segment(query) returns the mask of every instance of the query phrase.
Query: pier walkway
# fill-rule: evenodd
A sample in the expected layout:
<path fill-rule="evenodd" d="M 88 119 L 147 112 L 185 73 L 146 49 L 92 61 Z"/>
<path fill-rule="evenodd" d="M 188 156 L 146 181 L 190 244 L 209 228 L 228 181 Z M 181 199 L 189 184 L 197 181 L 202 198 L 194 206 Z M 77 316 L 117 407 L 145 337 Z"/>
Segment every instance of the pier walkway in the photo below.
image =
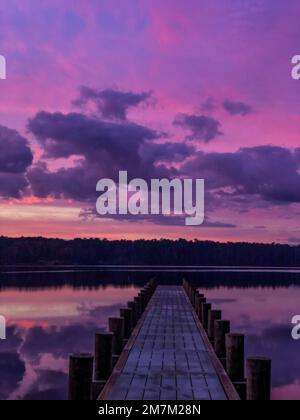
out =
<path fill-rule="evenodd" d="M 139 322 L 124 349 L 109 379 L 100 395 L 99 400 L 218 400 L 239 399 L 235 390 L 220 362 L 216 356 L 210 343 L 182 286 L 158 286 Z"/>

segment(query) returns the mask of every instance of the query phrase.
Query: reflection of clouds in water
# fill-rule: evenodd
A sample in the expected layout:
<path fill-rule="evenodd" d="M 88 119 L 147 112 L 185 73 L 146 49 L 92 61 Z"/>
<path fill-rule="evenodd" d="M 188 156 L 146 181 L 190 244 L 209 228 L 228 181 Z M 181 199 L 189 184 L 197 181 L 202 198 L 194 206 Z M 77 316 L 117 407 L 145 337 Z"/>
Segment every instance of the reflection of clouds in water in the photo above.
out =
<path fill-rule="evenodd" d="M 108 317 L 119 315 L 119 310 L 123 305 L 102 306 L 84 305 L 79 306 L 80 319 L 76 318 L 76 322 L 60 326 L 35 326 L 26 328 L 20 328 L 16 325 L 9 326 L 7 330 L 7 340 L 1 341 L 0 356 L 1 375 L 0 380 L 1 389 L 0 394 L 0 399 L 15 398 L 42 400 L 65 399 L 67 390 L 68 357 L 71 352 L 92 352 L 94 345 L 94 336 L 97 331 L 106 328 Z"/>
<path fill-rule="evenodd" d="M 291 384 L 280 387 L 275 387 L 272 391 L 272 399 L 277 400 L 299 400 L 300 398 L 300 383 L 298 379 L 296 382 Z"/>
<path fill-rule="evenodd" d="M 77 324 L 68 325 L 61 327 L 44 327 L 38 326 L 29 328 L 24 334 L 24 339 L 17 341 L 22 345 L 17 347 L 13 345 L 10 352 L 4 352 L 0 353 L 0 358 L 1 374 L 0 381 L 1 389 L 5 390 L 0 393 L 0 399 L 7 399 L 13 392 L 13 398 L 32 399 L 65 399 L 67 387 L 67 364 L 68 355 L 73 352 L 88 352 L 92 351 L 94 342 L 94 334 L 98 329 L 96 324 L 91 322 L 85 325 Z M 16 327 L 12 328 L 16 331 Z"/>
<path fill-rule="evenodd" d="M 266 356 L 272 358 L 272 367 L 273 387 L 281 387 L 298 382 L 299 381 L 300 373 L 300 360 L 299 356 L 300 346 L 300 342 L 292 339 L 291 334 L 291 329 L 290 325 L 285 325 L 273 324 L 266 328 L 258 334 L 247 335 L 246 347 L 248 355 Z M 300 399 L 300 392 L 298 396 Z"/>
<path fill-rule="evenodd" d="M 39 363 L 42 356 L 46 354 L 51 354 L 55 359 L 62 358 L 67 358 L 70 353 L 75 352 L 88 352 L 93 349 L 95 333 L 106 326 L 108 318 L 117 314 L 121 305 L 105 306 L 94 306 L 80 305 L 79 310 L 82 315 L 82 321 L 58 327 L 54 326 L 48 327 L 36 326 L 28 329 L 24 342 L 21 348 L 22 354 L 29 360 Z"/>
<path fill-rule="evenodd" d="M 116 304 L 117 305 L 107 306 L 81 306 L 78 310 L 87 317 L 95 321 L 95 322 L 99 322 L 101 319 L 103 323 L 106 327 L 108 320 L 108 318 L 114 316 L 119 313 L 120 308 L 124 307 L 124 305 Z"/>
<path fill-rule="evenodd" d="M 22 380 L 24 376 L 25 372 L 25 363 L 21 358 L 19 354 L 15 353 L 7 352 L 0 352 L 0 373 L 1 371 L 0 380 L 0 400 L 7 399 L 10 395 L 16 388 Z"/>
<path fill-rule="evenodd" d="M 107 319 L 118 314 L 121 305 L 104 306 L 80 305 L 80 316 L 81 322 L 76 318 L 75 322 L 59 326 L 36 326 L 25 329 L 12 325 L 8 327 L 7 340 L 0 342 L 0 362 L 1 366 L 0 389 L 0 398 L 4 399 L 13 396 L 25 399 L 65 399 L 67 390 L 68 354 L 77 351 L 88 352 L 93 351 L 95 332 L 107 325 Z M 282 395 L 287 397 L 290 391 L 292 396 L 298 395 L 300 399 L 300 387 L 297 383 L 300 375 L 300 360 L 298 356 L 300 348 L 300 342 L 292 341 L 290 325 L 280 324 L 274 324 L 269 320 L 252 321 L 251 314 L 244 313 L 234 320 L 233 330 L 246 334 L 246 355 L 260 355 L 271 357 L 273 362 L 273 384 L 275 388 L 272 394 L 278 398 Z M 215 303 L 219 302 L 230 299 L 217 299 Z"/>
<path fill-rule="evenodd" d="M 300 341 L 294 341 L 291 336 L 291 325 L 287 323 L 272 322 L 272 319 L 261 319 L 257 320 L 253 319 L 253 314 L 256 309 L 254 305 L 252 313 L 238 313 L 238 317 L 229 319 L 232 321 L 232 332 L 237 332 L 245 334 L 246 340 L 246 356 L 263 356 L 272 358 L 272 373 L 273 397 L 277 399 L 283 398 L 288 399 L 290 390 L 292 398 L 300 399 L 300 387 L 299 383 L 300 377 L 300 360 L 299 356 L 300 348 Z"/>
<path fill-rule="evenodd" d="M 212 303 L 221 304 L 225 304 L 234 303 L 238 301 L 236 299 L 222 298 L 211 298 L 208 300 Z"/>
<path fill-rule="evenodd" d="M 6 333 L 7 339 L 0 341 L 0 373 L 1 371 L 0 380 L 0 398 L 1 400 L 9 398 L 10 394 L 16 389 L 23 379 L 26 370 L 24 361 L 23 361 L 21 356 L 18 352 L 18 350 L 21 345 L 23 341 L 20 331 L 18 331 L 17 327 L 13 325 L 7 327 Z"/>
<path fill-rule="evenodd" d="M 246 334 L 247 336 L 250 334 L 258 335 L 263 333 L 264 330 L 272 325 L 272 321 L 268 320 L 254 320 L 247 314 L 241 314 L 238 319 L 239 320 L 235 320 L 234 325 L 235 331 Z"/>
<path fill-rule="evenodd" d="M 33 383 L 31 387 L 23 398 L 23 399 L 28 400 L 59 400 L 66 399 L 67 395 L 68 375 L 61 371 L 49 370 L 37 369 L 37 379 Z"/>
<path fill-rule="evenodd" d="M 39 363 L 40 357 L 44 354 L 48 353 L 53 355 L 53 357 L 58 358 L 62 357 L 67 358 L 70 353 L 75 352 L 89 352 L 93 348 L 94 334 L 98 329 L 96 324 L 90 323 L 84 325 L 77 323 L 79 324 L 73 324 L 63 327 L 54 327 L 44 328 L 39 326 L 31 328 L 27 331 L 26 339 L 21 349 L 22 354 L 28 359 L 37 363 Z"/>
<path fill-rule="evenodd" d="M 66 364 L 66 359 L 64 358 L 56 358 L 51 354 L 43 354 L 40 358 L 39 368 L 46 370 L 49 369 L 61 371 L 67 373 L 68 371 L 68 364 Z"/>
<path fill-rule="evenodd" d="M 23 340 L 21 333 L 21 331 L 15 325 L 11 325 L 7 327 L 6 332 L 6 340 L 1 340 L 0 343 L 0 352 L 13 352 L 17 350 L 20 346 L 22 344 Z"/>

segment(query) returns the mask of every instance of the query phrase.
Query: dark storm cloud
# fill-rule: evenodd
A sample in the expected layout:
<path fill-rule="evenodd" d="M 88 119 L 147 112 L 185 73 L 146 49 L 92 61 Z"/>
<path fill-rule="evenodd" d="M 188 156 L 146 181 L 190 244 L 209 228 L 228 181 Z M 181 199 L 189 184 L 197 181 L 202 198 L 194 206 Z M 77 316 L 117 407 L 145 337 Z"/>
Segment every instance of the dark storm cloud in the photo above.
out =
<path fill-rule="evenodd" d="M 147 140 L 152 140 L 158 138 L 160 134 L 155 131 L 133 123 L 115 123 L 107 122 L 78 113 L 63 114 L 58 112 L 56 113 L 40 112 L 33 118 L 28 121 L 28 130 L 35 135 L 45 152 L 46 157 L 50 158 L 69 157 L 73 155 L 83 155 L 87 160 L 96 161 L 101 164 L 108 154 L 113 155 L 116 161 L 116 164 L 130 161 L 138 156 L 138 148 L 141 143 Z"/>
<path fill-rule="evenodd" d="M 230 205 L 237 210 L 246 211 L 255 196 L 255 205 L 267 206 L 271 203 L 287 204 L 300 201 L 300 176 L 298 172 L 300 165 L 300 149 L 292 150 L 280 147 L 262 146 L 241 149 L 236 152 L 212 153 L 196 152 L 191 144 L 166 142 L 158 142 L 164 134 L 143 126 L 125 121 L 109 122 L 79 113 L 62 114 L 58 113 L 41 112 L 28 121 L 28 129 L 35 136 L 44 152 L 44 158 L 51 159 L 77 157 L 76 165 L 52 171 L 48 170 L 46 165 L 41 163 L 31 168 L 27 174 L 33 194 L 40 197 L 70 198 L 82 202 L 93 203 L 97 195 L 95 189 L 97 181 L 101 178 L 110 178 L 117 181 L 119 170 L 127 170 L 129 179 L 138 177 L 148 180 L 152 178 L 173 178 L 180 175 L 192 178 L 204 178 L 206 183 L 206 209 L 211 210 L 221 205 L 226 207 Z M 175 123 L 191 130 L 192 134 L 188 139 L 200 139 L 206 143 L 221 134 L 219 121 L 209 117 L 182 114 L 176 118 Z M 177 223 L 176 219 L 168 218 L 168 224 Z M 10 191 L 12 187 L 8 181 L 4 183 Z M 22 189 L 27 185 L 24 179 Z"/>
<path fill-rule="evenodd" d="M 223 107 L 229 114 L 234 115 L 238 115 L 245 116 L 251 113 L 252 111 L 252 107 L 242 102 L 227 100 L 226 99 L 223 103 Z"/>
<path fill-rule="evenodd" d="M 124 92 L 112 89 L 107 89 L 102 91 L 98 91 L 88 87 L 84 86 L 80 88 L 80 97 L 72 103 L 81 107 L 86 105 L 90 101 L 94 103 L 103 117 L 109 119 L 113 119 L 126 120 L 128 110 L 133 107 L 135 107 L 143 103 L 147 103 L 151 96 L 151 92 L 133 93 L 135 92 Z"/>
<path fill-rule="evenodd" d="M 105 159 L 113 158 L 115 166 L 119 166 L 120 168 L 139 164 L 140 160 L 153 162 L 157 160 L 172 161 L 174 158 L 177 162 L 190 155 L 194 151 L 193 147 L 182 143 L 170 143 L 170 142 L 158 144 L 152 142 L 166 135 L 143 126 L 132 123 L 125 122 L 121 123 L 107 122 L 89 117 L 78 113 L 73 113 L 69 114 L 40 112 L 34 118 L 29 120 L 28 129 L 35 135 L 43 149 L 46 158 L 67 158 L 73 155 L 80 155 L 90 162 L 96 162 L 99 166 L 103 165 Z"/>
<path fill-rule="evenodd" d="M 73 155 L 81 156 L 74 167 L 60 169 L 52 173 L 43 165 L 34 166 L 28 173 L 33 193 L 40 197 L 70 198 L 80 201 L 93 201 L 96 196 L 95 186 L 99 179 L 105 177 L 117 180 L 119 170 L 127 170 L 130 178 L 140 177 L 145 179 L 166 177 L 171 178 L 179 174 L 195 178 L 204 178 L 206 182 L 206 193 L 212 192 L 207 207 L 213 205 L 218 197 L 223 203 L 235 201 L 236 208 L 249 205 L 249 197 L 255 195 L 266 202 L 276 202 L 281 203 L 300 202 L 300 176 L 298 172 L 300 161 L 300 151 L 270 146 L 262 146 L 241 149 L 237 152 L 217 153 L 195 152 L 192 146 L 182 143 L 157 143 L 161 133 L 136 124 L 126 122 L 120 123 L 106 122 L 77 113 L 68 114 L 40 112 L 29 121 L 28 128 L 37 138 L 47 158 L 67 158 Z M 207 139 L 217 136 L 219 123 L 207 117 L 201 117 L 197 135 Z M 169 168 L 164 163 L 183 163 L 180 169 Z"/>
<path fill-rule="evenodd" d="M 89 201 L 96 193 L 96 183 L 103 173 L 103 167 L 99 168 L 96 164 L 87 164 L 83 161 L 80 165 L 73 168 L 61 169 L 53 173 L 43 166 L 38 166 L 34 167 L 29 171 L 28 176 L 34 195 L 41 198 L 45 198 L 51 196 L 57 199 L 62 198 L 68 198 L 80 201 Z"/>
<path fill-rule="evenodd" d="M 188 145 L 184 143 L 173 143 L 169 142 L 161 144 L 148 143 L 140 145 L 139 153 L 141 157 L 144 161 L 148 161 L 152 162 L 156 161 L 173 162 L 180 162 L 192 155 L 195 150 L 193 146 Z"/>
<path fill-rule="evenodd" d="M 28 122 L 28 128 L 36 137 L 44 151 L 44 158 L 67 158 L 73 155 L 81 157 L 75 167 L 58 169 L 55 173 L 48 171 L 45 165 L 37 165 L 28 172 L 28 177 L 34 194 L 40 197 L 53 196 L 57 198 L 70 198 L 81 201 L 92 200 L 96 197 L 95 187 L 98 180 L 103 177 L 117 180 L 119 170 L 127 170 L 130 178 L 139 177 L 146 178 L 168 176 L 172 171 L 164 166 L 156 163 L 163 161 L 181 160 L 188 156 L 193 149 L 183 144 L 156 144 L 152 142 L 160 138 L 161 134 L 155 131 L 136 124 L 127 122 L 119 123 L 107 122 L 77 113 L 66 114 L 41 112 Z"/>
<path fill-rule="evenodd" d="M 223 133 L 220 130 L 221 123 L 215 119 L 211 117 L 206 116 L 202 116 L 183 114 L 181 114 L 176 117 L 174 121 L 174 125 L 180 126 L 185 128 L 191 131 L 191 135 L 187 136 L 186 139 L 191 140 L 200 140 L 206 143 L 208 143 Z"/>
<path fill-rule="evenodd" d="M 27 167 L 31 165 L 33 158 L 33 156 L 25 138 L 23 137 L 16 131 L 0 125 L 0 172 L 13 173 L 23 173 Z"/>
<path fill-rule="evenodd" d="M 4 198 L 20 198 L 27 187 L 28 186 L 28 182 L 24 174 L 16 174 L 10 173 L 0 172 L 0 196 Z"/>
<path fill-rule="evenodd" d="M 256 147 L 240 149 L 238 152 L 218 153 L 206 153 L 200 152 L 191 160 L 184 165 L 182 169 L 184 173 L 207 179 L 207 188 L 212 189 L 221 189 L 230 188 L 229 192 L 223 191 L 223 198 L 228 198 L 238 196 L 246 197 L 250 195 L 256 195 L 265 201 L 283 203 L 300 202 L 300 176 L 298 172 L 300 165 L 299 154 L 295 151 L 284 148 L 271 146 L 260 146 Z"/>
<path fill-rule="evenodd" d="M 32 164 L 33 156 L 26 139 L 23 137 L 16 131 L 0 125 L 0 197 L 7 198 L 19 198 L 27 187 L 28 183 L 25 176 L 25 173 L 28 167 Z"/>

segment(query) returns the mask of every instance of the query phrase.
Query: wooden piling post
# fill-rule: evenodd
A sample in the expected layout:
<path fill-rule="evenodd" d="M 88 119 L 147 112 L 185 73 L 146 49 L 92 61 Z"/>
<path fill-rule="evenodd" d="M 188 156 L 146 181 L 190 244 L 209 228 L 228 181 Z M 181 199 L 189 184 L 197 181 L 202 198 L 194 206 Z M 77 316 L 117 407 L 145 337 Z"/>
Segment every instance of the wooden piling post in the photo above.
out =
<path fill-rule="evenodd" d="M 110 333 L 99 332 L 95 334 L 95 360 L 94 377 L 95 381 L 106 381 L 109 377 L 111 373 L 112 369 L 113 342 L 114 338 L 114 334 Z"/>
<path fill-rule="evenodd" d="M 213 344 L 214 340 L 215 332 L 215 322 L 216 320 L 220 320 L 222 317 L 222 312 L 219 310 L 213 310 L 211 309 L 208 313 L 208 336 L 210 340 Z"/>
<path fill-rule="evenodd" d="M 196 295 L 195 300 L 195 311 L 198 317 L 199 317 L 200 303 L 200 299 L 201 299 L 199 295 Z"/>
<path fill-rule="evenodd" d="M 150 283 L 152 291 L 152 295 L 154 293 L 157 286 L 157 283 L 155 279 L 152 279 Z"/>
<path fill-rule="evenodd" d="M 134 328 L 137 323 L 138 320 L 136 307 L 136 303 L 132 301 L 131 301 L 127 303 L 128 307 L 128 308 L 132 309 L 132 327 Z"/>
<path fill-rule="evenodd" d="M 124 337 L 125 339 L 129 339 L 132 331 L 133 326 L 133 322 L 132 320 L 133 316 L 133 312 L 132 309 L 128 308 L 124 308 L 120 309 L 120 315 L 123 319 L 124 317 Z"/>
<path fill-rule="evenodd" d="M 152 288 L 149 287 L 145 288 L 146 299 L 146 303 L 148 304 L 151 298 L 152 292 L 151 293 L 151 289 Z"/>
<path fill-rule="evenodd" d="M 199 300 L 199 308 L 198 317 L 201 323 L 202 323 L 203 319 L 202 318 L 202 307 L 204 303 L 207 303 L 207 301 L 205 297 L 201 297 Z"/>
<path fill-rule="evenodd" d="M 191 293 L 191 302 L 193 307 L 195 308 L 195 307 L 196 291 L 194 287 L 193 286 Z"/>
<path fill-rule="evenodd" d="M 143 290 L 139 293 L 139 297 L 141 298 L 141 303 L 142 313 L 143 313 L 147 305 L 147 296 L 145 291 Z"/>
<path fill-rule="evenodd" d="M 257 357 L 255 358 L 248 358 L 246 363 L 247 369 L 247 400 L 256 400 L 269 401 L 271 397 L 271 360 L 266 358 Z"/>
<path fill-rule="evenodd" d="M 70 355 L 69 364 L 69 394 L 68 396 L 69 400 L 83 401 L 87 401 L 91 400 L 92 396 L 92 387 L 93 365 L 93 356 L 94 355 L 90 354 L 79 353 Z"/>
<path fill-rule="evenodd" d="M 119 317 L 121 318 L 109 318 L 109 331 L 113 333 L 114 335 L 114 346 L 113 344 L 114 351 L 114 355 L 119 356 L 122 352 L 123 348 L 124 332 L 124 318 Z"/>
<path fill-rule="evenodd" d="M 206 332 L 208 331 L 208 313 L 210 309 L 211 311 L 212 305 L 209 303 L 203 303 L 202 306 L 202 325 Z"/>
<path fill-rule="evenodd" d="M 227 372 L 230 378 L 233 382 L 237 382 L 244 381 L 244 335 L 240 334 L 226 334 L 226 362 Z"/>
<path fill-rule="evenodd" d="M 195 287 L 193 288 L 192 301 L 193 306 L 195 309 L 196 301 L 196 297 L 198 294 L 199 293 L 197 289 Z"/>
<path fill-rule="evenodd" d="M 226 359 L 226 350 L 225 339 L 226 335 L 230 333 L 230 321 L 224 320 L 216 320 L 214 324 L 215 328 L 214 335 L 214 346 L 216 354 L 220 359 Z"/>
<path fill-rule="evenodd" d="M 136 309 L 137 321 L 139 320 L 142 314 L 142 300 L 140 296 L 138 296 L 134 298 L 134 302 L 136 303 Z"/>
<path fill-rule="evenodd" d="M 201 318 L 201 304 L 203 301 L 206 302 L 206 298 L 205 300 L 204 295 L 197 293 L 195 297 L 195 311 L 199 319 Z"/>
<path fill-rule="evenodd" d="M 192 287 L 189 283 L 188 288 L 188 296 L 191 303 L 192 300 Z"/>
<path fill-rule="evenodd" d="M 189 292 L 189 288 L 190 286 L 188 281 L 186 281 L 186 287 L 185 285 L 186 289 L 186 293 L 188 296 Z"/>
<path fill-rule="evenodd" d="M 191 285 L 190 288 L 190 300 L 193 305 L 193 299 L 194 289 Z"/>

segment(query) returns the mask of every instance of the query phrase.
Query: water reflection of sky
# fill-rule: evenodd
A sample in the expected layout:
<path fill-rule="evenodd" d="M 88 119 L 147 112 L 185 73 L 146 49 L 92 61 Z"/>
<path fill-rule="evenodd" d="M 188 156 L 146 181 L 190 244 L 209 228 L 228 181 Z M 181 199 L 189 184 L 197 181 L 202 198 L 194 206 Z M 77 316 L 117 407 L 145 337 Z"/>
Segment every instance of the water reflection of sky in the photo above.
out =
<path fill-rule="evenodd" d="M 0 312 L 8 319 L 7 340 L 0 342 L 0 399 L 65 399 L 67 390 L 67 362 L 69 353 L 81 351 L 86 352 L 92 351 L 95 331 L 107 328 L 107 319 L 118 314 L 120 308 L 137 294 L 137 289 L 132 286 L 124 287 L 110 286 L 105 288 L 87 290 L 83 289 L 74 290 L 68 287 L 60 289 L 25 292 L 7 290 L 0 293 Z"/>
<path fill-rule="evenodd" d="M 51 274 L 47 278 L 34 276 L 18 278 L 0 278 L 0 312 L 8 319 L 7 341 L 0 340 L 0 399 L 65 399 L 67 394 L 67 385 L 68 355 L 72 352 L 93 350 L 94 333 L 98 330 L 107 328 L 107 318 L 119 314 L 119 308 L 134 297 L 142 284 L 149 279 L 149 272 L 145 278 L 132 279 L 119 273 L 104 281 L 97 273 L 91 278 L 78 274 L 66 278 L 66 273 L 61 277 Z M 206 295 L 215 307 L 223 310 L 223 318 L 231 320 L 233 331 L 246 333 L 246 355 L 265 355 L 273 359 L 273 399 L 300 399 L 300 360 L 298 356 L 300 349 L 300 342 L 292 341 L 290 321 L 293 315 L 300 313 L 300 289 L 295 278 L 269 277 L 258 280 L 257 274 L 242 278 L 229 274 L 219 273 L 208 278 L 196 272 L 193 280 L 198 281 Z M 181 273 L 175 280 L 170 273 L 160 281 L 174 282 L 183 277 Z M 230 288 L 223 285 L 230 284 Z"/>
<path fill-rule="evenodd" d="M 272 379 L 273 384 L 272 399 L 300 399 L 300 341 L 294 341 L 291 337 L 291 320 L 294 315 L 300 313 L 300 287 L 293 286 L 286 288 L 253 288 L 241 289 L 235 288 L 227 289 L 223 287 L 216 289 L 209 289 L 204 292 L 213 303 L 215 308 L 223 309 L 223 318 L 231 320 L 233 332 L 241 332 L 246 334 L 246 355 L 251 356 L 264 356 L 271 357 L 273 366 Z"/>

